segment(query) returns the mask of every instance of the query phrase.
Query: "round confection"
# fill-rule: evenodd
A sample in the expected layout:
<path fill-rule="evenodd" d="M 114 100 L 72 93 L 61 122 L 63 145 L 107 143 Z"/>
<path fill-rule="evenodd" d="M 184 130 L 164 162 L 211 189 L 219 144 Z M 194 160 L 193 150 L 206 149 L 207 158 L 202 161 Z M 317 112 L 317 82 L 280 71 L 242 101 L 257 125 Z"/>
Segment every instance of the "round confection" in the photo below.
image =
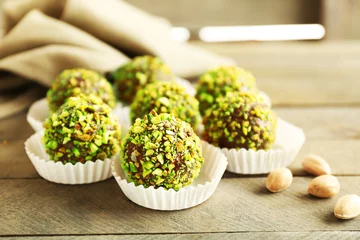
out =
<path fill-rule="evenodd" d="M 158 115 L 155 111 L 152 111 L 142 119 L 138 118 L 131 127 L 123 142 L 121 157 L 121 165 L 125 172 L 129 181 L 133 182 L 137 185 L 142 185 L 146 187 L 152 186 L 156 188 L 160 187 L 177 190 L 192 183 L 194 179 L 198 177 L 202 165 L 204 161 L 201 149 L 200 140 L 189 124 L 170 114 L 163 113 Z"/>
<path fill-rule="evenodd" d="M 206 110 L 211 107 L 218 97 L 225 96 L 227 92 L 246 91 L 257 91 L 255 78 L 251 73 L 245 70 L 235 66 L 224 66 L 212 69 L 202 75 L 199 80 L 197 90 L 196 97 L 199 101 L 200 105 L 200 111 L 203 116 Z"/>
<path fill-rule="evenodd" d="M 116 98 L 111 84 L 107 81 L 105 77 L 98 73 L 94 71 L 86 69 L 77 68 L 75 69 L 71 69 L 65 70 L 59 75 L 56 78 L 52 84 L 52 87 L 48 90 L 47 95 L 49 106 L 51 112 L 55 112 L 69 97 L 76 96 L 81 93 L 88 95 L 93 94 L 99 97 L 107 104 L 112 108 L 114 108 L 116 103 Z"/>
<path fill-rule="evenodd" d="M 136 118 L 143 118 L 147 114 L 153 109 L 159 113 L 169 113 L 189 123 L 195 129 L 200 121 L 199 104 L 196 98 L 188 94 L 185 89 L 176 82 L 172 81 L 168 82 L 158 82 L 147 85 L 146 87 L 138 92 L 133 102 L 130 107 L 130 114 L 131 120 L 134 124 Z"/>
<path fill-rule="evenodd" d="M 256 93 L 245 93 L 233 92 L 235 93 L 230 93 L 223 97 L 218 98 L 212 108 L 207 111 L 203 121 L 205 129 L 203 136 L 205 140 L 214 145 L 223 148 L 233 148 L 238 149 L 242 148 L 256 150 L 262 149 L 266 150 L 270 148 L 274 142 L 276 137 L 277 119 L 275 113 L 263 101 Z"/>
<path fill-rule="evenodd" d="M 44 126 L 45 131 L 43 139 L 46 151 L 49 155 L 51 160 L 59 161 L 65 164 L 69 162 L 75 164 L 78 162 L 84 163 L 88 161 L 104 160 L 106 158 L 110 158 L 120 150 L 120 128 L 116 119 L 112 116 L 110 107 L 99 98 L 93 95 L 85 95 L 81 94 L 77 97 L 70 97 L 64 105 L 63 105 L 45 121 Z"/>
<path fill-rule="evenodd" d="M 114 82 L 114 86 L 119 100 L 126 103 L 130 104 L 138 91 L 148 84 L 158 81 L 166 81 L 174 79 L 174 77 L 171 71 L 168 66 L 163 63 L 158 57 L 146 56 L 135 57 L 133 60 L 117 69 L 112 74 L 112 78 Z"/>

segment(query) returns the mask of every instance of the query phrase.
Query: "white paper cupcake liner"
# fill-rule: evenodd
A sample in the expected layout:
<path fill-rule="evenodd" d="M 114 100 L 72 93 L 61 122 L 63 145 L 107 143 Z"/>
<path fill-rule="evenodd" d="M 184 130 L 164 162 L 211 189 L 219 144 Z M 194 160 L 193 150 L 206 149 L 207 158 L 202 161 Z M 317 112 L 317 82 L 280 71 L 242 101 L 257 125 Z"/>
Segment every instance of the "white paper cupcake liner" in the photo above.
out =
<path fill-rule="evenodd" d="M 28 122 L 34 130 L 36 132 L 44 131 L 42 125 L 45 120 L 49 115 L 49 110 L 46 97 L 33 103 L 30 108 L 27 114 L 27 120 Z"/>
<path fill-rule="evenodd" d="M 259 96 L 260 94 L 261 98 L 262 96 L 266 104 L 270 107 L 272 106 L 272 103 L 270 98 L 265 92 L 259 91 Z"/>
<path fill-rule="evenodd" d="M 192 84 L 188 80 L 178 77 L 176 77 L 175 81 L 180 85 L 185 88 L 185 89 L 191 96 L 195 96 L 196 92 L 196 90 Z"/>
<path fill-rule="evenodd" d="M 25 143 L 25 150 L 32 163 L 40 176 L 49 181 L 57 183 L 66 184 L 83 184 L 92 183 L 100 181 L 107 179 L 111 177 L 111 166 L 112 160 L 108 158 L 104 160 L 96 160 L 95 162 L 77 163 L 74 165 L 70 163 L 64 164 L 60 162 L 57 162 L 50 160 L 48 155 L 45 151 L 45 149 L 41 140 L 43 133 L 39 132 L 31 136 Z M 114 160 L 117 156 L 117 155 L 112 158 Z"/>
<path fill-rule="evenodd" d="M 305 135 L 302 129 L 295 126 L 279 118 L 278 119 L 278 126 L 276 136 L 276 140 L 273 146 L 270 150 L 260 150 L 256 151 L 252 150 L 240 149 L 241 150 L 222 148 L 221 150 L 228 159 L 227 171 L 240 174 L 259 174 L 268 173 L 277 168 L 285 167 L 292 163 L 305 141 Z"/>
<path fill-rule="evenodd" d="M 118 159 L 113 162 L 112 169 L 112 173 L 123 192 L 132 202 L 144 207 L 157 210 L 180 210 L 190 208 L 202 203 L 212 196 L 226 168 L 227 162 L 226 158 L 219 149 L 203 141 L 202 142 L 202 150 L 205 161 L 203 165 L 199 176 L 192 184 L 177 191 L 171 189 L 167 190 L 161 187 L 156 189 L 152 187 L 145 188 L 141 185 L 137 186 L 132 182 L 128 182 L 126 179 L 125 174 L 120 165 L 120 160 Z"/>
<path fill-rule="evenodd" d="M 118 122 L 121 127 L 121 136 L 124 137 L 127 133 L 128 132 L 131 125 L 130 114 L 130 108 L 128 105 L 124 105 L 121 103 L 117 103 L 116 107 L 113 109 L 113 113 L 117 118 Z"/>

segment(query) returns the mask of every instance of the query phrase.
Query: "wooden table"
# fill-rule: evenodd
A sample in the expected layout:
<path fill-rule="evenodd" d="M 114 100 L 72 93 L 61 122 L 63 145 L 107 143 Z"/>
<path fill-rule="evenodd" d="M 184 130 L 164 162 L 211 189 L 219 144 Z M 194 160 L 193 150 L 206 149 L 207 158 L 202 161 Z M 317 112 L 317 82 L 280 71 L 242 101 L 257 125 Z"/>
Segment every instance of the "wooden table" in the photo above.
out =
<path fill-rule="evenodd" d="M 333 214 L 333 207 L 338 198 L 346 194 L 360 194 L 360 161 L 358 154 L 360 147 L 360 42 L 346 43 L 334 43 L 320 44 L 316 43 L 266 44 L 257 43 L 247 44 L 207 44 L 195 43 L 219 53 L 233 57 L 239 65 L 249 69 L 257 76 L 259 87 L 270 95 L 273 101 L 275 110 L 280 117 L 304 129 L 307 139 L 295 162 L 290 167 L 295 176 L 292 186 L 282 193 L 272 194 L 264 188 L 265 176 L 244 176 L 226 173 L 214 195 L 206 202 L 196 207 L 184 211 L 163 212 L 146 209 L 131 202 L 123 194 L 114 179 L 87 185 L 71 186 L 55 184 L 39 178 L 23 149 L 24 140 L 33 133 L 25 119 L 26 111 L 0 121 L 0 236 L 25 239 L 45 239 L 51 236 L 55 239 L 153 239 L 186 239 L 190 238 L 225 239 L 291 238 L 298 239 L 351 239 L 360 238 L 360 218 L 344 221 L 336 219 Z M 330 164 L 341 185 L 341 190 L 338 196 L 330 199 L 317 199 L 307 194 L 307 185 L 312 178 L 301 169 L 301 158 L 310 152 L 323 156 Z"/>

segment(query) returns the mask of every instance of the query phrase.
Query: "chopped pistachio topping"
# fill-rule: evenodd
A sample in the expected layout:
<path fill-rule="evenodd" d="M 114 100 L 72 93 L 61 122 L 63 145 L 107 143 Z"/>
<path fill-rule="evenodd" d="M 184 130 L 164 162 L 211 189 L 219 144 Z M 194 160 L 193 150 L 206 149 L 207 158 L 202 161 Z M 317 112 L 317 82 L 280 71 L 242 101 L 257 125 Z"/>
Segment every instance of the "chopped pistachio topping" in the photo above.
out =
<path fill-rule="evenodd" d="M 195 130 L 198 125 L 200 121 L 199 104 L 198 100 L 187 93 L 186 90 L 177 83 L 173 81 L 167 82 L 158 82 L 149 84 L 143 89 L 138 92 L 133 102 L 130 107 L 130 117 L 132 122 L 134 122 L 136 118 L 143 118 L 147 114 L 153 109 L 157 112 L 162 113 L 169 113 L 191 124 L 191 125 Z M 160 121 L 160 117 L 155 117 L 152 119 L 152 123 L 156 124 Z"/>
<path fill-rule="evenodd" d="M 277 124 L 277 119 L 275 113 L 265 104 L 261 98 L 254 93 L 238 92 L 232 92 L 234 93 L 229 93 L 224 97 L 219 97 L 214 104 L 211 109 L 208 109 L 203 119 L 205 130 L 203 136 L 205 140 L 214 145 L 223 148 L 233 148 L 238 149 L 242 148 L 255 150 L 262 149 L 268 150 L 275 141 Z"/>
<path fill-rule="evenodd" d="M 94 161 L 98 159 L 104 160 L 106 158 L 110 158 L 120 150 L 120 128 L 116 120 L 111 114 L 111 108 L 95 95 L 88 95 L 81 94 L 77 97 L 70 97 L 67 102 L 63 105 L 45 121 L 44 126 L 45 130 L 43 140 L 46 151 L 49 155 L 51 160 L 59 161 L 65 164 L 69 162 L 74 164 L 78 162 Z"/>
<path fill-rule="evenodd" d="M 148 84 L 159 81 L 165 81 L 172 80 L 174 76 L 168 66 L 163 63 L 160 59 L 152 56 L 142 56 L 136 57 L 128 63 L 120 67 L 111 74 L 111 78 L 114 80 L 114 86 L 119 100 L 124 102 L 130 104 L 138 91 Z"/>
<path fill-rule="evenodd" d="M 153 109 L 149 114 L 145 115 L 143 119 L 137 118 L 123 141 L 123 145 L 121 153 L 121 165 L 125 172 L 129 181 L 133 182 L 137 185 L 144 185 L 144 187 L 154 186 L 155 188 L 162 187 L 169 189 L 171 188 L 177 190 L 192 183 L 195 178 L 199 175 L 201 167 L 204 161 L 201 150 L 200 140 L 189 124 L 173 115 L 164 113 L 158 115 Z"/>
<path fill-rule="evenodd" d="M 55 112 L 60 106 L 66 102 L 69 97 L 77 96 L 78 94 L 82 93 L 86 95 L 92 94 L 100 98 L 107 104 L 112 108 L 115 107 L 116 100 L 115 96 L 114 91 L 110 83 L 100 74 L 96 72 L 91 70 L 83 69 L 77 68 L 79 69 L 73 69 L 65 70 L 59 75 L 57 77 L 52 84 L 52 87 L 48 90 L 47 94 L 47 98 L 51 112 Z"/>
<path fill-rule="evenodd" d="M 248 92 L 257 91 L 255 78 L 251 73 L 243 69 L 239 68 L 235 66 L 224 66 L 212 69 L 202 75 L 199 80 L 197 90 L 196 97 L 199 101 L 200 105 L 200 111 L 202 115 L 205 115 L 205 111 L 211 107 L 215 102 L 218 97 L 225 96 L 229 92 Z"/>

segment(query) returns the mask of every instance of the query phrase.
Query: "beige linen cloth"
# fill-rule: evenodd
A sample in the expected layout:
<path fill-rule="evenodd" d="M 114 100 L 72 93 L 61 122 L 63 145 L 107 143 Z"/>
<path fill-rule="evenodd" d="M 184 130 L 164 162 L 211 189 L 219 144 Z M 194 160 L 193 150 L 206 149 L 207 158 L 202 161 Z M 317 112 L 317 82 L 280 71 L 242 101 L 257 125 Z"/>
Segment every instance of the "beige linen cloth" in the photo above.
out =
<path fill-rule="evenodd" d="M 18 76 L 17 82 L 32 80 L 49 87 L 56 75 L 66 68 L 82 67 L 102 72 L 110 71 L 127 62 L 129 58 L 123 52 L 139 55 L 148 54 L 158 56 L 171 67 L 175 74 L 185 78 L 197 76 L 209 68 L 226 64 L 232 64 L 231 60 L 214 54 L 186 43 L 180 43 L 172 41 L 169 36 L 171 25 L 166 20 L 151 15 L 132 6 L 122 0 L 6 0 L 3 5 L 0 16 L 3 36 L 0 40 L 0 70 Z M 0 89 L 6 89 L 6 85 L 14 85 L 14 79 L 9 80 L 9 75 L 0 73 Z"/>

